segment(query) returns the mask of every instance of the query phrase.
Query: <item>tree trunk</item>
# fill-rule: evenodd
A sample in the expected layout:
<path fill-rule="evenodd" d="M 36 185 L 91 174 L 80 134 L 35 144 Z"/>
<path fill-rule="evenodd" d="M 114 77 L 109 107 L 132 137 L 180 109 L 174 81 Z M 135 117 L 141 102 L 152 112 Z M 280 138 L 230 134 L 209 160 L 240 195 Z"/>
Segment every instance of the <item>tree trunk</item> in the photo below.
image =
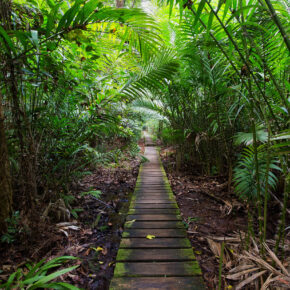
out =
<path fill-rule="evenodd" d="M 13 54 L 3 54 L 1 56 L 6 64 L 3 70 L 3 77 L 5 81 L 3 88 L 8 98 L 12 105 L 11 113 L 15 131 L 19 141 L 20 165 L 20 176 L 19 180 L 20 188 L 26 198 L 26 209 L 30 210 L 32 209 L 37 192 L 36 177 L 36 157 L 33 137 L 31 131 L 31 127 L 26 115 L 25 110 L 21 108 L 21 100 L 18 86 L 19 78 L 17 73 L 19 64 L 13 60 Z M 8 31 L 11 30 L 11 18 L 12 8 L 10 0 L 2 0 L 0 7 L 0 23 L 4 29 Z"/>
<path fill-rule="evenodd" d="M 0 90 L 0 201 L 1 199 L 0 208 L 0 234 L 3 234 L 7 229 L 5 220 L 10 216 L 12 209 L 12 188 L 11 183 L 10 170 L 8 154 L 6 138 L 4 124 L 4 115 L 2 103 L 2 95 Z"/>
<path fill-rule="evenodd" d="M 125 0 L 116 0 L 116 7 L 119 8 L 123 8 L 125 4 Z"/>

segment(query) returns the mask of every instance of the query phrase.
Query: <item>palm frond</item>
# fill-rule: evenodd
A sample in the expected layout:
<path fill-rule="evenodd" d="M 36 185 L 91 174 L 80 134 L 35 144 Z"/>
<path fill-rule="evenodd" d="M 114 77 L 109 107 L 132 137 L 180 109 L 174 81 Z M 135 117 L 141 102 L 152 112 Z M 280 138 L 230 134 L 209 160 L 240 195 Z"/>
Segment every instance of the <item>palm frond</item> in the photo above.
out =
<path fill-rule="evenodd" d="M 169 82 L 177 71 L 179 66 L 178 62 L 175 55 L 174 51 L 170 49 L 162 49 L 159 53 L 149 59 L 149 61 L 145 63 L 141 70 L 140 74 L 132 77 L 122 89 L 121 92 L 131 99 L 141 98 L 147 96 L 151 93 L 156 95 L 161 92 L 163 88 L 167 86 Z"/>

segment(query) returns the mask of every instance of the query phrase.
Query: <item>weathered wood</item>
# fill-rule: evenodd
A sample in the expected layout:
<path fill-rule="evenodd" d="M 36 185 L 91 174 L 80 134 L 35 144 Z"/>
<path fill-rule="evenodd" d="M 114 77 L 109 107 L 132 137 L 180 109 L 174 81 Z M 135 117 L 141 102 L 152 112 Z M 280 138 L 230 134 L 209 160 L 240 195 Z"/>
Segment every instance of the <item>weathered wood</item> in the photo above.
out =
<path fill-rule="evenodd" d="M 165 203 L 170 204 L 175 204 L 175 202 L 171 200 L 167 199 L 140 199 L 133 201 L 133 202 L 141 204 L 142 203 L 146 204 L 151 203 L 159 204 L 161 203 L 165 204 L 163 203 L 167 204 Z"/>
<path fill-rule="evenodd" d="M 174 199 L 164 195 L 163 197 L 161 196 L 149 196 L 143 195 L 145 196 L 139 196 L 134 198 L 133 201 L 138 202 L 143 201 L 147 200 L 146 201 L 150 202 L 150 200 L 154 201 L 155 202 L 157 200 L 164 203 L 163 201 L 166 201 L 166 203 L 169 201 L 174 202 Z"/>
<path fill-rule="evenodd" d="M 151 240 L 150 240 L 146 238 L 131 238 L 129 239 L 123 238 L 120 244 L 120 248 L 129 248 L 133 249 L 142 248 L 161 248 L 174 249 L 191 248 L 191 244 L 187 238 L 155 238 Z"/>
<path fill-rule="evenodd" d="M 133 229 L 127 229 L 123 232 L 122 237 L 145 237 L 148 235 L 153 235 L 156 237 L 165 237 L 169 238 L 182 237 L 186 237 L 186 231 L 183 229 L 137 229 L 131 228 Z"/>
<path fill-rule="evenodd" d="M 114 278 L 111 283 L 110 288 L 112 290 L 118 290 L 137 289 L 158 290 L 156 289 L 177 290 L 181 289 L 184 290 L 205 290 L 201 277 L 141 277 L 135 278 L 128 277 L 124 278 Z"/>
<path fill-rule="evenodd" d="M 124 227 L 122 238 L 116 260 L 117 261 L 114 273 L 114 277 L 111 283 L 110 289 L 169 289 L 176 290 L 180 289 L 184 290 L 189 289 L 205 289 L 204 284 L 200 276 L 201 271 L 193 253 L 190 242 L 187 238 L 185 228 L 181 218 L 180 213 L 166 176 L 163 169 L 161 171 L 161 164 L 154 148 L 146 147 L 145 152 L 145 156 L 151 161 L 142 165 L 126 221 Z"/>
<path fill-rule="evenodd" d="M 135 215 L 137 214 L 131 215 L 131 214 L 127 216 L 127 221 L 133 221 L 131 220 L 142 221 L 174 221 L 181 220 L 181 218 L 179 215 L 165 214 L 141 214 Z"/>
<path fill-rule="evenodd" d="M 125 226 L 125 230 L 130 229 L 128 228 L 134 229 L 132 228 L 141 229 L 173 229 L 180 228 L 184 229 L 184 225 L 182 222 L 178 221 L 136 221 L 132 222 L 126 222 L 124 228 Z"/>
<path fill-rule="evenodd" d="M 201 271 L 197 262 L 198 261 L 188 261 L 186 262 L 157 262 L 153 263 L 139 262 L 130 263 L 128 262 L 124 263 L 120 262 L 116 264 L 114 275 L 116 277 L 176 277 L 197 276 L 201 275 Z"/>
<path fill-rule="evenodd" d="M 128 213 L 129 214 L 138 214 L 136 215 L 143 214 L 178 214 L 180 213 L 178 209 L 146 209 L 140 208 L 142 209 L 130 209 Z"/>
<path fill-rule="evenodd" d="M 195 260 L 192 249 L 191 248 L 187 249 L 170 249 L 166 248 L 164 249 L 119 249 L 117 256 L 116 261 L 121 262 L 129 261 L 134 262 L 145 262 L 152 261 L 150 262 L 173 261 L 188 261 Z"/>
<path fill-rule="evenodd" d="M 132 204 L 132 206 L 130 206 L 130 208 L 141 209 L 141 208 L 146 209 L 144 208 L 151 209 L 149 208 L 155 209 L 153 208 L 164 209 L 177 208 L 177 204 L 175 203 L 168 204 L 166 203 L 147 203 L 149 204 L 142 203 L 138 203 L 136 204 Z"/>

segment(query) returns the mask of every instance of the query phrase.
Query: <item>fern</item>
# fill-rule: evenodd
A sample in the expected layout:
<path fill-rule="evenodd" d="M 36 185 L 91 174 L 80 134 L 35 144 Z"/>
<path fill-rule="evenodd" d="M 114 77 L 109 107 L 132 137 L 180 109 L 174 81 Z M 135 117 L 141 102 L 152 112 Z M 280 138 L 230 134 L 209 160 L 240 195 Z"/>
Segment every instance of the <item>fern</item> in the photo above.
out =
<path fill-rule="evenodd" d="M 91 190 L 87 192 L 82 192 L 81 194 L 82 196 L 86 195 L 90 195 L 98 199 L 101 195 L 103 193 L 99 190 Z"/>
<path fill-rule="evenodd" d="M 248 146 L 250 147 L 245 148 L 239 161 L 237 165 L 234 170 L 234 180 L 235 190 L 239 197 L 246 200 L 255 201 L 257 198 L 257 192 L 256 173 L 254 157 L 254 151 L 253 146 Z M 277 178 L 272 171 L 266 172 L 267 163 L 266 158 L 265 146 L 263 145 L 258 147 L 259 178 L 260 182 L 261 192 L 263 195 L 265 192 L 265 188 L 266 174 L 268 174 L 268 184 L 269 188 L 275 188 L 277 182 Z M 269 168 L 273 170 L 281 170 L 277 163 L 279 162 L 275 159 L 270 160 L 270 164 Z"/>
<path fill-rule="evenodd" d="M 249 145 L 253 144 L 253 133 L 251 132 L 247 133 L 243 132 L 239 132 L 234 136 L 235 140 L 235 144 L 237 145 L 244 144 L 248 146 Z M 257 141 L 258 141 L 263 143 L 267 141 L 268 137 L 268 132 L 264 130 L 263 126 L 262 125 L 258 125 L 257 127 L 256 125 L 256 135 Z"/>

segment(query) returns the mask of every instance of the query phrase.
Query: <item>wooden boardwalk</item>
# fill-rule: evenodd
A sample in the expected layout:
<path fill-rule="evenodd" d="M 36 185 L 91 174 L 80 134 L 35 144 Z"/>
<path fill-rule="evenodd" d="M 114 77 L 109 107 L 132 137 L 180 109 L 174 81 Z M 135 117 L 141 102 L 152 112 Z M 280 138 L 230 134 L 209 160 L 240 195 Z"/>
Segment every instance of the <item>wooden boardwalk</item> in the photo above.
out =
<path fill-rule="evenodd" d="M 155 147 L 151 146 L 145 146 L 145 155 L 149 160 L 140 169 L 135 191 L 132 199 L 119 250 L 117 256 L 113 280 L 110 285 L 110 289 L 118 290 L 123 289 L 205 289 L 201 276 L 201 271 L 193 253 L 190 242 L 187 238 L 185 229 L 179 214 L 179 210 L 169 184 Z M 146 145 L 152 145 L 152 140 L 146 136 Z"/>

